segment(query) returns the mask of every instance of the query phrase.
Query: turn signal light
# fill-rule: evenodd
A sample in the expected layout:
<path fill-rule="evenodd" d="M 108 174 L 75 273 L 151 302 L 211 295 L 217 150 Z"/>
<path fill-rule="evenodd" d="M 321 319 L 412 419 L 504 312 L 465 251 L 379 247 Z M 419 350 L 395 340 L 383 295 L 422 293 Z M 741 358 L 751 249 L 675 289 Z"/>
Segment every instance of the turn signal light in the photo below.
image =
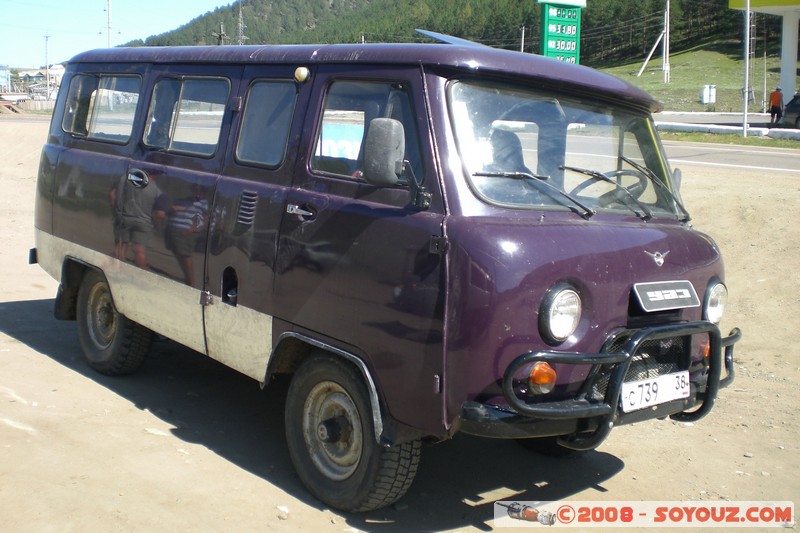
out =
<path fill-rule="evenodd" d="M 530 392 L 537 394 L 545 394 L 552 391 L 556 383 L 557 375 L 555 371 L 548 363 L 539 361 L 532 366 L 529 378 Z"/>
<path fill-rule="evenodd" d="M 710 357 L 710 342 L 706 341 L 703 341 L 700 346 L 701 352 L 704 358 L 707 359 Z"/>

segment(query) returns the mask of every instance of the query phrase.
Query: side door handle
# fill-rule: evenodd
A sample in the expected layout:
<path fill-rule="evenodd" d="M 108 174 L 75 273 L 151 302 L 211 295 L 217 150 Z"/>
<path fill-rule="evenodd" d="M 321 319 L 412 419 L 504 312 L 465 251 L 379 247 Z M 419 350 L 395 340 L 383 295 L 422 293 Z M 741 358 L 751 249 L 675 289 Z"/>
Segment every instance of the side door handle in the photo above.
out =
<path fill-rule="evenodd" d="M 289 214 L 298 215 L 302 217 L 310 218 L 315 216 L 315 213 L 306 209 L 300 207 L 300 206 L 293 204 L 287 204 L 286 212 Z"/>
<path fill-rule="evenodd" d="M 149 183 L 150 179 L 148 175 L 144 170 L 134 168 L 129 170 L 127 175 L 127 179 L 134 187 L 138 188 L 142 188 L 146 187 Z"/>

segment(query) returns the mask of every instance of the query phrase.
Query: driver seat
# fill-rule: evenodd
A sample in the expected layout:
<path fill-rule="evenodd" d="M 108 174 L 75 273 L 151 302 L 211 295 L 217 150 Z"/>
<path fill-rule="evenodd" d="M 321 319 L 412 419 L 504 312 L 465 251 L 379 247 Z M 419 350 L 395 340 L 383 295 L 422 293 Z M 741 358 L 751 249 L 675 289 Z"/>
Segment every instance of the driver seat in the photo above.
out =
<path fill-rule="evenodd" d="M 493 161 L 490 166 L 490 170 L 496 172 L 521 172 L 532 174 L 531 170 L 527 168 L 525 164 L 521 142 L 516 134 L 506 130 L 496 129 L 491 133 L 490 140 L 493 157 Z"/>

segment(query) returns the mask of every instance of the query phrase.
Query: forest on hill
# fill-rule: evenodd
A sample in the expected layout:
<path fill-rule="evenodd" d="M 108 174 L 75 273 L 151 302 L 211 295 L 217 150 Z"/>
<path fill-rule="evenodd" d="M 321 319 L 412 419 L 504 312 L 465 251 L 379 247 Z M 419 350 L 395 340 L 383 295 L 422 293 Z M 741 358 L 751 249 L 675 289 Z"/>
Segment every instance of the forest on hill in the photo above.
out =
<path fill-rule="evenodd" d="M 472 40 L 491 46 L 535 53 L 539 51 L 541 5 L 532 0 L 241 0 L 198 17 L 173 31 L 130 42 L 124 46 L 202 45 L 209 44 L 353 43 L 358 42 L 408 42 L 424 40 L 414 29 L 421 28 Z M 665 0 L 589 0 L 582 11 L 581 32 L 581 62 L 590 66 L 609 65 L 645 56 L 655 43 L 664 26 Z M 676 52 L 705 43 L 741 38 L 744 28 L 742 11 L 728 9 L 728 0 L 670 0 L 670 48 Z M 780 32 L 780 18 L 760 14 L 756 21 L 761 38 L 776 43 L 770 47 L 777 51 Z"/>

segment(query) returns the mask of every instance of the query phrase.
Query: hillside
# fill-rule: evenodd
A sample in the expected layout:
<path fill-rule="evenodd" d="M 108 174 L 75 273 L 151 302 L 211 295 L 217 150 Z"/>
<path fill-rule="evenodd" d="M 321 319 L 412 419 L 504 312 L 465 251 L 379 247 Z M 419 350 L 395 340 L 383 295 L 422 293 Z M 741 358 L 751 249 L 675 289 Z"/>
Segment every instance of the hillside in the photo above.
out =
<path fill-rule="evenodd" d="M 414 28 L 422 28 L 473 40 L 495 47 L 535 52 L 539 51 L 540 17 L 541 6 L 531 0 L 241 0 L 203 15 L 170 32 L 127 43 L 126 46 L 188 45 L 211 44 L 236 44 L 241 40 L 247 44 L 373 42 L 391 42 L 419 40 Z M 595 67 L 622 64 L 632 59 L 645 57 L 663 28 L 664 0 L 588 0 L 587 8 L 583 9 L 581 39 L 582 63 Z M 741 13 L 727 8 L 728 0 L 671 0 L 671 49 L 676 52 L 707 42 L 739 36 L 743 30 Z M 778 17 L 758 16 L 758 33 L 776 47 L 779 36 L 779 21 Z M 239 31 L 239 12 L 241 7 L 243 29 Z M 526 38 L 522 43 L 522 27 Z"/>
<path fill-rule="evenodd" d="M 203 15 L 170 32 L 127 43 L 126 46 L 197 45 L 241 42 L 247 44 L 374 42 L 403 42 L 424 40 L 414 29 L 422 28 L 473 40 L 490 46 L 534 53 L 539 52 L 540 16 L 541 6 L 529 0 L 242 0 Z M 698 102 L 703 85 L 716 85 L 717 110 L 737 110 L 741 107 L 743 18 L 740 12 L 729 9 L 727 0 L 671 0 L 671 84 L 662 83 L 660 49 L 640 78 L 635 76 L 663 28 L 664 0 L 589 0 L 582 13 L 581 63 L 610 72 L 648 90 L 670 109 L 692 111 L 712 109 Z M 765 71 L 768 87 L 774 85 L 779 76 L 780 18 L 758 14 L 755 18 L 756 49 L 752 76 L 757 102 L 760 106 Z M 765 70 L 763 56 L 765 44 L 767 53 Z M 522 42 L 522 27 L 526 38 Z"/>
<path fill-rule="evenodd" d="M 708 43 L 670 54 L 671 75 L 669 84 L 664 83 L 660 52 L 655 55 L 639 78 L 637 74 L 643 63 L 644 58 L 637 58 L 621 65 L 600 69 L 643 88 L 664 104 L 665 109 L 677 111 L 701 111 L 740 112 L 742 108 L 742 89 L 744 82 L 743 50 L 741 41 L 728 40 L 715 43 Z M 751 60 L 750 82 L 755 97 L 749 109 L 753 112 L 759 112 L 766 97 L 780 81 L 780 59 L 776 52 L 765 57 L 761 48 Z M 704 85 L 713 85 L 716 92 L 716 104 L 700 104 L 700 95 Z"/>

